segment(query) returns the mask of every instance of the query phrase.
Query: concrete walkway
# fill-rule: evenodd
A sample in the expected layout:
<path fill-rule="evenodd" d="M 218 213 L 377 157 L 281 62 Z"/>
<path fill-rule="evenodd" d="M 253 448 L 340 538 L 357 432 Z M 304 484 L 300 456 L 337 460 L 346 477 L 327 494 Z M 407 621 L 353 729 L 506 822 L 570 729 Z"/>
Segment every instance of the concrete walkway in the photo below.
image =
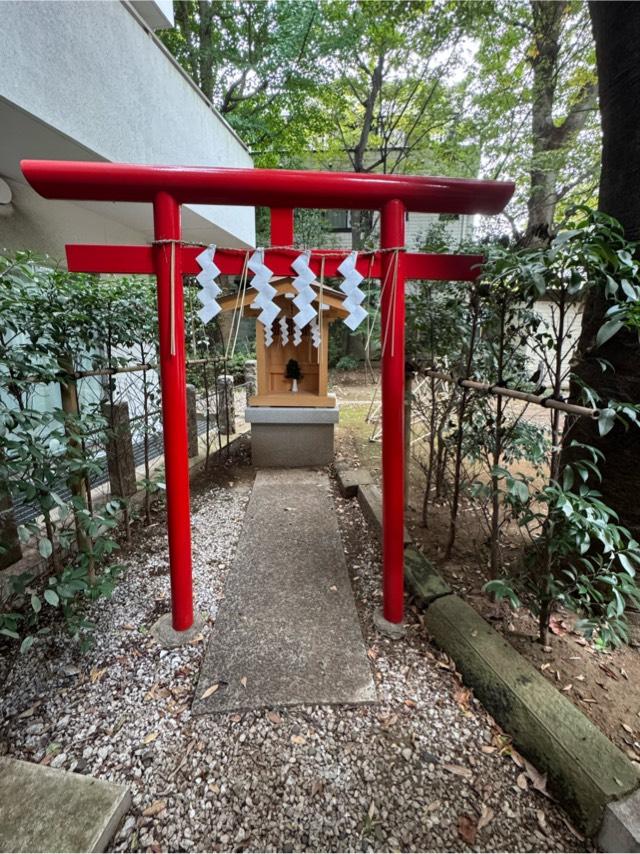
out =
<path fill-rule="evenodd" d="M 193 708 L 195 714 L 304 704 L 349 704 L 375 701 L 376 695 L 352 593 L 327 473 L 305 470 L 276 469 L 257 472 L 235 559 L 202 668 Z"/>
<path fill-rule="evenodd" d="M 101 852 L 105 850 L 122 817 L 129 808 L 132 799 L 126 787 L 80 775 L 2 756 L 0 760 L 0 852 Z"/>

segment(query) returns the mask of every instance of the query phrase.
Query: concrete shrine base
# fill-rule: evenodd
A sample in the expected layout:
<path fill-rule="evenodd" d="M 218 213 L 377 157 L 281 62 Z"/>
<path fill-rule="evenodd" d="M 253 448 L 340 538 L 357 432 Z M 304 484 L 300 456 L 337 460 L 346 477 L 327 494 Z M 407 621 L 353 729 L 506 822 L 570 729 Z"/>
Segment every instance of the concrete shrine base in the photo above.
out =
<path fill-rule="evenodd" d="M 334 407 L 282 407 L 248 406 L 245 412 L 245 421 L 251 424 L 251 444 L 253 465 L 260 468 L 301 467 L 324 466 L 332 463 L 334 454 L 334 425 L 339 421 L 339 410 Z"/>

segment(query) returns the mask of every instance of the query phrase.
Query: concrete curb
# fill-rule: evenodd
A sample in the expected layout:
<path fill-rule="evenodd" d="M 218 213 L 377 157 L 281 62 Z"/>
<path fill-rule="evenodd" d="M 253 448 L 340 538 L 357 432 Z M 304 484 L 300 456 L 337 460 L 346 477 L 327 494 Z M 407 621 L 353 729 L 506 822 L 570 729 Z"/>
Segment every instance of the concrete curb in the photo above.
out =
<path fill-rule="evenodd" d="M 372 482 L 373 483 L 358 485 L 357 498 L 364 515 L 367 520 L 373 527 L 379 537 L 381 536 L 382 526 L 382 497 L 380 489 L 376 484 Z M 404 532 L 404 542 L 405 546 L 413 542 L 405 527 Z"/>
<path fill-rule="evenodd" d="M 338 486 L 342 496 L 346 498 L 352 498 L 357 497 L 359 487 L 374 483 L 371 473 L 366 469 L 360 468 L 356 469 L 343 465 L 336 465 L 336 475 Z"/>
<path fill-rule="evenodd" d="M 596 836 L 602 851 L 640 851 L 640 773 L 621 751 L 581 712 L 531 665 L 469 605 L 456 595 L 420 552 L 411 546 L 405 550 L 407 585 L 426 612 L 425 625 L 435 641 L 455 662 L 466 683 L 496 720 L 512 737 L 515 745 L 538 769 L 547 774 L 549 791 L 559 800 L 581 829 L 589 836 Z M 368 509 L 377 494 L 378 512 L 365 512 L 366 519 L 381 533 L 380 490 L 367 485 L 358 490 L 359 503 Z"/>

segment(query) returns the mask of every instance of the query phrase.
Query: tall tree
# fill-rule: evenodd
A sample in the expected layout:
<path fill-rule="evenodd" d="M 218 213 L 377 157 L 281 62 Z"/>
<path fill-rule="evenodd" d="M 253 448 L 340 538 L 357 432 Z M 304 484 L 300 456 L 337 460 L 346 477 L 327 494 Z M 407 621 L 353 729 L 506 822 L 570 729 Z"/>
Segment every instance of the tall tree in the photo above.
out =
<path fill-rule="evenodd" d="M 590 75 L 565 102 L 567 106 L 561 119 L 555 119 L 564 94 L 558 91 L 562 42 L 564 38 L 566 54 L 583 44 L 586 25 L 584 14 L 571 17 L 571 3 L 560 0 L 531 0 L 532 42 L 529 56 L 533 74 L 532 95 L 532 156 L 530 174 L 530 189 L 528 201 L 528 219 L 525 239 L 527 243 L 548 242 L 551 231 L 559 193 L 558 175 L 562 154 L 584 127 L 588 117 L 596 108 L 596 82 Z"/>
<path fill-rule="evenodd" d="M 320 160 L 334 167 L 360 172 L 443 171 L 444 152 L 451 158 L 457 149 L 454 140 L 458 124 L 462 124 L 461 95 L 448 80 L 463 59 L 457 50 L 465 31 L 465 24 L 474 14 L 472 7 L 443 0 L 421 0 L 417 2 L 387 2 L 369 3 L 358 0 L 333 1 L 322 6 L 328 40 L 337 74 L 333 85 L 323 91 L 324 109 L 333 119 L 333 133 L 325 136 Z M 352 212 L 352 239 L 354 248 L 359 248 L 371 230 L 371 217 Z"/>
<path fill-rule="evenodd" d="M 589 198 L 596 187 L 599 152 L 595 87 L 595 59 L 586 6 L 572 0 L 532 0 L 526 3 L 493 3 L 479 24 L 478 68 L 473 70 L 470 88 L 473 93 L 473 115 L 482 151 L 483 177 L 495 178 L 510 177 L 516 180 L 516 195 L 506 214 L 515 237 L 530 245 L 546 242 L 559 204 Z"/>
<path fill-rule="evenodd" d="M 640 4 L 633 2 L 591 2 L 589 6 L 595 38 L 602 131 L 602 165 L 600 177 L 599 209 L 619 220 L 628 240 L 640 240 L 640 123 L 637 118 L 640 101 Z M 600 347 L 596 347 L 596 338 L 611 302 L 604 290 L 591 289 L 585 303 L 575 371 L 578 377 L 596 391 L 605 404 L 610 400 L 638 403 L 640 399 L 640 348 L 637 331 L 623 329 Z M 627 431 L 620 423 L 604 437 L 599 437 L 596 423 L 583 419 L 575 427 L 570 437 L 599 448 L 606 456 L 600 470 L 603 476 L 601 488 L 604 498 L 636 536 L 640 535 L 640 504 L 636 499 L 640 486 L 640 429 L 631 426 Z M 610 362 L 611 368 L 602 370 L 602 359 Z M 573 395 L 578 395 L 578 387 L 574 382 Z"/>
<path fill-rule="evenodd" d="M 161 38 L 201 89 L 248 145 L 260 166 L 278 165 L 283 152 L 293 151 L 297 154 L 304 146 L 310 132 L 320 131 L 320 114 L 313 109 L 310 101 L 332 71 L 320 61 L 319 49 L 322 42 L 318 3 L 314 0 L 299 0 L 295 3 L 286 3 L 275 0 L 175 0 L 174 7 L 176 27 L 161 33 Z"/>

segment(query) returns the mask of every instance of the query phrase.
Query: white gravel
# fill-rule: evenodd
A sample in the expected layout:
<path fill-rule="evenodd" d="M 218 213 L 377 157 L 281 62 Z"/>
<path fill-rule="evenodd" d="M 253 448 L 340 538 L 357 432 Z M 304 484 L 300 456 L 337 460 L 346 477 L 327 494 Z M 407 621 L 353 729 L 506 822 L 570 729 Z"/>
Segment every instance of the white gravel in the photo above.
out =
<path fill-rule="evenodd" d="M 370 618 L 379 601 L 378 545 L 367 530 L 356 503 L 335 499 L 367 646 L 379 693 L 379 704 L 367 707 L 302 707 L 288 710 L 193 717 L 190 706 L 210 623 L 195 644 L 173 651 L 161 650 L 149 635 L 149 625 L 169 608 L 165 534 L 162 518 L 125 553 L 129 570 L 110 601 L 92 608 L 97 627 L 95 647 L 83 657 L 59 636 L 15 661 L 4 688 L 0 752 L 129 785 L 134 804 L 113 841 L 113 850 L 187 851 L 432 850 L 585 851 L 585 846 L 568 827 L 563 813 L 547 798 L 532 789 L 531 782 L 503 748 L 506 743 L 489 717 L 462 687 L 449 661 L 427 643 L 417 615 L 410 614 L 408 637 L 400 643 L 378 637 Z M 229 470 L 232 485 L 203 487 L 193 498 L 194 577 L 197 609 L 215 618 L 226 575 L 232 561 L 250 488 L 248 467 Z"/>

